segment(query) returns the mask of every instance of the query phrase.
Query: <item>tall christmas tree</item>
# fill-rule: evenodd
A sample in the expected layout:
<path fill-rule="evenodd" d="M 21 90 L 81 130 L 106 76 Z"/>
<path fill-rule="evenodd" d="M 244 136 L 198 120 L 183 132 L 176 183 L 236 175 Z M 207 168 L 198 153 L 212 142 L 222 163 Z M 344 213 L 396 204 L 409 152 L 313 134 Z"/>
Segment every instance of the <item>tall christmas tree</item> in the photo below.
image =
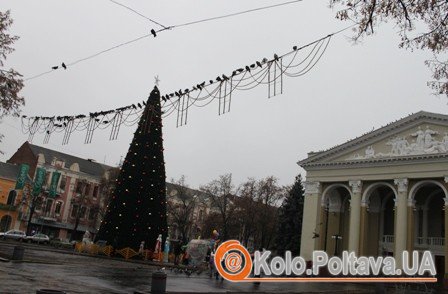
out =
<path fill-rule="evenodd" d="M 166 203 L 166 180 L 163 147 L 161 110 L 159 90 L 155 86 L 149 97 L 134 137 L 120 171 L 114 192 L 108 205 L 106 212 L 96 239 L 105 240 L 115 248 L 121 249 L 126 247 L 139 248 L 140 242 L 144 240 L 147 248 L 154 248 L 158 235 L 162 234 L 164 242 L 167 232 Z"/>

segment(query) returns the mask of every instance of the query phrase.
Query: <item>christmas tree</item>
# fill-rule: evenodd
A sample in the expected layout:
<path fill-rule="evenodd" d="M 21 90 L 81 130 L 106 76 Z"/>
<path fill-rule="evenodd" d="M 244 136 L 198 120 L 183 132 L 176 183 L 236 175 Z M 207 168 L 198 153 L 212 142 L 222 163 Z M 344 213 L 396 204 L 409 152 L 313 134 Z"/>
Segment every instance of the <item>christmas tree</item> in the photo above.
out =
<path fill-rule="evenodd" d="M 142 116 L 116 182 L 116 186 L 109 203 L 96 240 L 105 240 L 115 248 L 121 249 L 126 247 L 139 248 L 139 244 L 144 240 L 147 248 L 154 248 L 158 235 L 162 234 L 164 242 L 167 232 L 166 203 L 166 180 L 163 150 L 162 125 L 161 115 L 160 92 L 155 86 L 148 99 Z"/>

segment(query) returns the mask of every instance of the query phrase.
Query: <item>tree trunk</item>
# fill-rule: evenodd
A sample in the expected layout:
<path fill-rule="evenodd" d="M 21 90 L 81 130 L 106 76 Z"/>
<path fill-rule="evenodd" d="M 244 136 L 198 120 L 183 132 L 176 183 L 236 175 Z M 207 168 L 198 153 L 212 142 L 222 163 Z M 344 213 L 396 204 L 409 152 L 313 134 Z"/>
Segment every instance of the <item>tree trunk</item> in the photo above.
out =
<path fill-rule="evenodd" d="M 29 235 L 31 234 L 31 224 L 32 218 L 35 210 L 35 206 L 33 203 L 32 206 L 30 208 L 30 212 L 27 225 L 26 234 Z"/>

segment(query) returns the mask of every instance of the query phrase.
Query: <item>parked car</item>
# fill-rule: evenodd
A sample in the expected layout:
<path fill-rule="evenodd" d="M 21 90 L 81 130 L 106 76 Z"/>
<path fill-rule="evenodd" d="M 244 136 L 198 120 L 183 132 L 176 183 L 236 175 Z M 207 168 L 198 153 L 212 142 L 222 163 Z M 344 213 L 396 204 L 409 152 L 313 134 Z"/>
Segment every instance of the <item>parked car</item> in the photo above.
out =
<path fill-rule="evenodd" d="M 73 244 L 69 242 L 66 240 L 59 238 L 53 238 L 55 239 L 51 239 L 49 242 L 50 245 L 55 247 L 58 248 L 73 248 Z"/>
<path fill-rule="evenodd" d="M 105 240 L 99 240 L 94 243 L 100 247 L 108 246 L 107 245 L 107 241 Z"/>
<path fill-rule="evenodd" d="M 5 232 L 2 237 L 4 240 L 7 239 L 11 239 L 15 240 L 22 241 L 26 239 L 26 235 L 25 232 L 18 230 L 10 230 L 6 232 Z"/>
<path fill-rule="evenodd" d="M 26 238 L 27 242 L 31 243 L 32 242 L 47 244 L 48 244 L 50 240 L 48 236 L 44 234 L 40 233 L 38 233 L 32 236 L 27 236 Z"/>

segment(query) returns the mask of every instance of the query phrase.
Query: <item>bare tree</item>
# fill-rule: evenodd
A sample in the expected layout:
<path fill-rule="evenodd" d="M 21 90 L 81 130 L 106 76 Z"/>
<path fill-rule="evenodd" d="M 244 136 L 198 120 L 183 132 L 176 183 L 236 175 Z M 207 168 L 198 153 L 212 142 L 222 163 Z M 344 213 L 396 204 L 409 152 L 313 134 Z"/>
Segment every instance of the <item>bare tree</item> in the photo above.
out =
<path fill-rule="evenodd" d="M 258 198 L 257 204 L 258 224 L 259 228 L 258 233 L 258 246 L 265 248 L 270 248 L 271 242 L 275 239 L 276 225 L 278 218 L 278 207 L 281 203 L 281 199 L 285 196 L 284 189 L 278 185 L 278 179 L 272 176 L 267 177 L 258 182 Z"/>
<path fill-rule="evenodd" d="M 76 206 L 75 215 L 75 222 L 73 230 L 70 236 L 70 241 L 72 241 L 75 237 L 81 218 L 86 216 L 85 215 L 87 207 L 92 206 L 92 198 L 88 195 L 88 191 L 85 190 L 88 184 L 87 180 L 83 179 L 78 181 L 76 189 L 76 195 L 72 198 L 71 202 L 73 211 Z M 78 187 L 79 184 L 79 189 Z"/>
<path fill-rule="evenodd" d="M 100 180 L 100 192 L 101 198 L 100 203 L 96 209 L 98 210 L 97 216 L 102 220 L 106 214 L 107 206 L 109 203 L 115 189 L 116 183 L 120 172 L 120 168 L 114 167 L 107 170 Z"/>
<path fill-rule="evenodd" d="M 204 192 L 210 197 L 211 203 L 212 208 L 216 208 L 218 214 L 220 219 L 221 226 L 221 240 L 226 241 L 229 236 L 229 232 L 231 229 L 231 224 L 234 219 L 235 209 L 235 195 L 234 186 L 232 183 L 232 174 L 225 174 L 205 185 L 199 188 Z"/>
<path fill-rule="evenodd" d="M 250 238 L 255 236 L 258 229 L 258 214 L 257 210 L 258 188 L 257 182 L 254 178 L 249 178 L 246 182 L 242 183 L 239 188 L 238 191 L 239 198 L 237 203 L 238 207 L 237 214 L 239 219 L 241 223 L 242 231 L 241 233 L 243 245 L 248 246 Z"/>
<path fill-rule="evenodd" d="M 5 62 L 8 55 L 14 51 L 13 45 L 19 38 L 18 36 L 10 35 L 8 32 L 13 22 L 10 16 L 10 12 L 9 10 L 5 12 L 0 12 L 0 119 L 7 115 L 19 116 L 20 111 L 20 107 L 24 105 L 25 101 L 23 97 L 19 96 L 20 91 L 24 85 L 20 74 L 13 69 L 4 69 Z M 0 143 L 4 135 L 0 134 Z"/>
<path fill-rule="evenodd" d="M 168 192 L 171 194 L 167 196 L 167 209 L 168 215 L 170 219 L 170 225 L 175 225 L 181 233 L 182 243 L 186 242 L 189 238 L 189 237 L 193 222 L 193 213 L 198 201 L 198 195 L 192 195 L 192 193 L 185 181 L 185 176 L 181 176 L 181 177 L 178 181 L 172 180 L 172 190 Z"/>
<path fill-rule="evenodd" d="M 443 94 L 448 96 L 448 62 L 445 57 L 441 56 L 445 53 L 448 46 L 448 36 L 447 32 L 448 18 L 448 2 L 444 0 L 419 1 L 411 0 L 370 0 L 366 1 L 354 0 L 330 0 L 330 7 L 339 9 L 335 16 L 341 20 L 353 21 L 355 25 L 353 40 L 357 41 L 361 39 L 366 35 L 372 34 L 379 24 L 385 22 L 394 22 L 399 29 L 398 33 L 401 38 L 399 45 L 402 48 L 413 50 L 414 49 L 430 50 L 434 54 L 434 58 L 425 62 L 428 67 L 432 70 L 434 80 L 427 83 L 437 94 Z"/>

